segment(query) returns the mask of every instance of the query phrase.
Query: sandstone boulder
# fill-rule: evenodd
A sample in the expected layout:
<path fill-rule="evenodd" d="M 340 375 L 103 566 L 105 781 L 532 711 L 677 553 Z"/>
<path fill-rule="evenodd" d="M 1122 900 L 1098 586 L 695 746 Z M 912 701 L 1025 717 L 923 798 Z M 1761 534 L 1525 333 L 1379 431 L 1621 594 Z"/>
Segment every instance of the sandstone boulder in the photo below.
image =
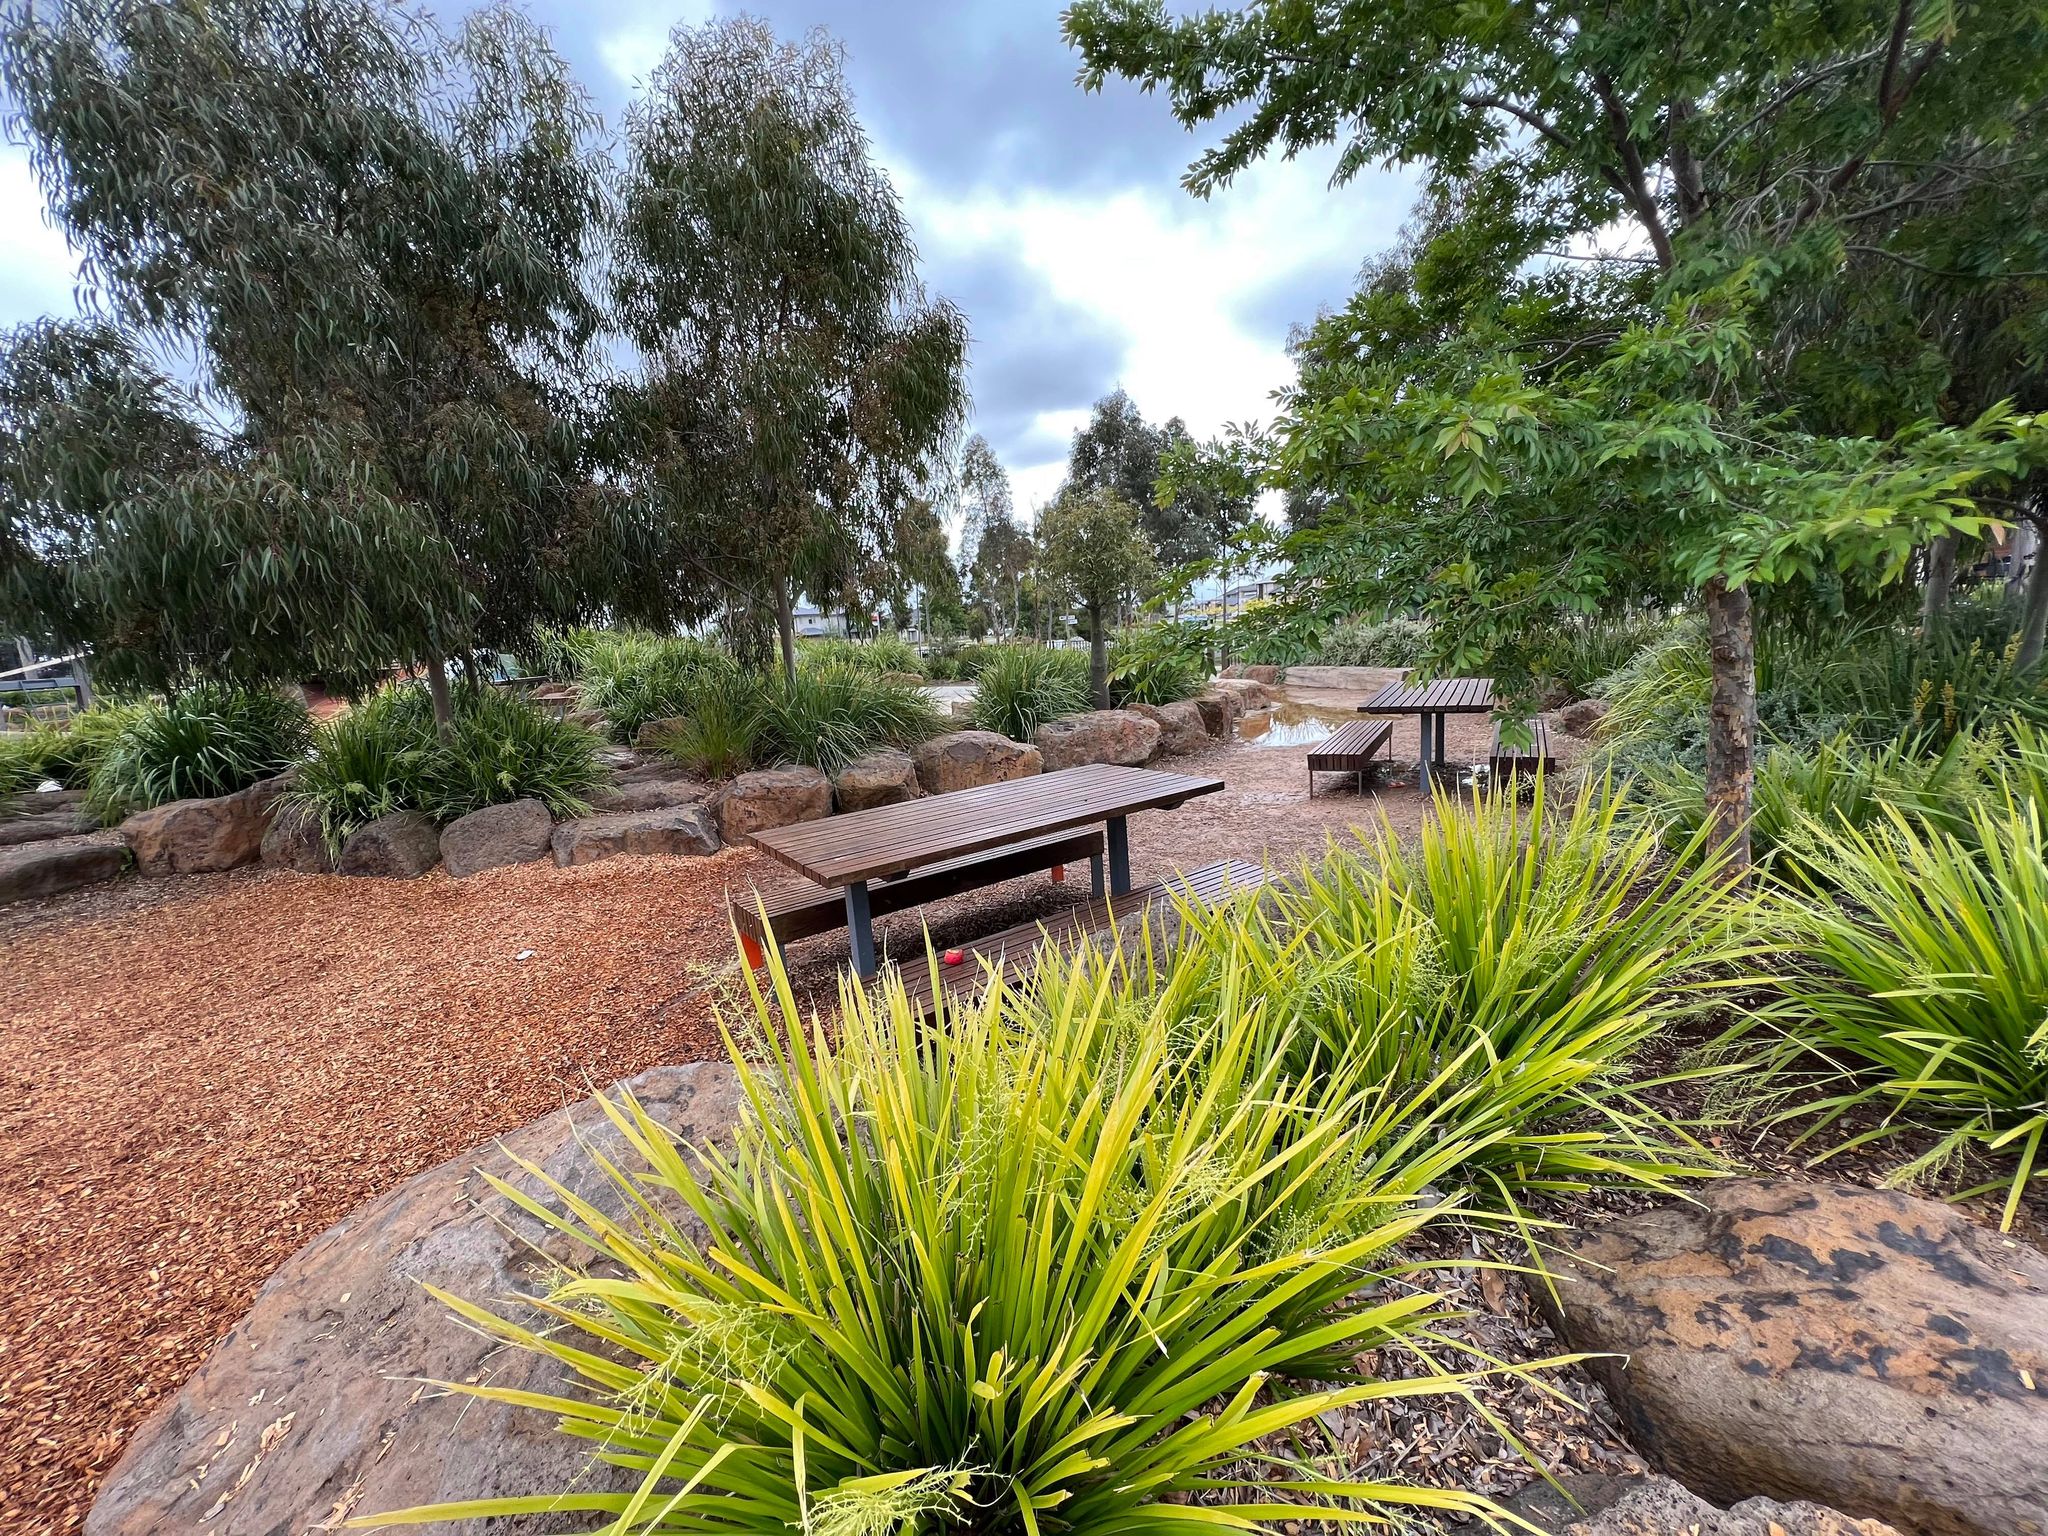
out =
<path fill-rule="evenodd" d="M 1244 712 L 1241 702 L 1235 694 L 1212 686 L 1190 701 L 1201 716 L 1205 731 L 1218 741 L 1228 742 L 1235 738 L 1237 722 Z"/>
<path fill-rule="evenodd" d="M 0 850 L 0 903 L 35 897 L 46 897 L 113 878 L 126 867 L 129 855 L 125 844 L 111 839 L 80 837 L 28 843 Z"/>
<path fill-rule="evenodd" d="M 1540 1481 L 1506 1503 L 1506 1508 L 1554 1536 L 1902 1536 L 1894 1527 L 1879 1521 L 1856 1519 L 1805 1501 L 1788 1504 L 1760 1498 L 1743 1501 L 1726 1510 L 1707 1503 L 1671 1479 L 1579 1474 L 1559 1478 L 1565 1494 Z"/>
<path fill-rule="evenodd" d="M 1593 737 L 1609 711 L 1608 702 L 1597 699 L 1583 699 L 1565 705 L 1558 713 L 1558 725 L 1569 735 L 1584 739 Z"/>
<path fill-rule="evenodd" d="M 14 815 L 0 821 L 0 848 L 87 834 L 98 829 L 99 821 L 89 813 L 76 809 L 53 809 L 34 813 Z"/>
<path fill-rule="evenodd" d="M 643 722 L 635 734 L 634 745 L 643 750 L 656 749 L 670 736 L 687 723 L 685 717 L 662 717 Z"/>
<path fill-rule="evenodd" d="M 891 750 L 869 755 L 848 764 L 832 777 L 835 808 L 844 812 L 909 801 L 922 795 L 914 759 L 906 752 Z"/>
<path fill-rule="evenodd" d="M 133 854 L 138 872 L 151 876 L 227 870 L 259 859 L 262 840 L 273 818 L 276 800 L 286 786 L 282 776 L 265 780 L 228 796 L 181 800 L 136 813 L 121 824 L 120 833 Z"/>
<path fill-rule="evenodd" d="M 1234 695 L 1238 701 L 1240 713 L 1270 707 L 1275 698 L 1269 685 L 1251 678 L 1221 677 L 1213 685 L 1214 689 Z"/>
<path fill-rule="evenodd" d="M 1044 771 L 1051 772 L 1088 763 L 1106 763 L 1138 767 L 1150 761 L 1160 748 L 1162 732 L 1158 722 L 1131 710 L 1098 710 L 1056 719 L 1038 727 L 1033 738 L 1042 755 Z"/>
<path fill-rule="evenodd" d="M 621 1137 L 587 1100 L 436 1167 L 362 1206 L 285 1262 L 260 1291 L 251 1309 L 172 1400 L 141 1427 L 102 1487 L 85 1524 L 92 1536 L 190 1531 L 239 1536 L 338 1528 L 341 1520 L 424 1503 L 566 1489 L 606 1490 L 630 1487 L 634 1478 L 594 1460 L 591 1446 L 556 1432 L 548 1414 L 421 1389 L 420 1379 L 480 1381 L 515 1390 L 559 1392 L 568 1379 L 551 1361 L 506 1349 L 459 1323 L 423 1286 L 429 1284 L 542 1327 L 546 1320 L 506 1299 L 546 1291 L 559 1265 L 584 1262 L 584 1254 L 489 1188 L 481 1168 L 553 1202 L 512 1160 L 523 1158 L 612 1216 L 626 1205 L 592 1154 L 633 1166 Z M 725 1062 L 655 1068 L 625 1084 L 660 1121 L 694 1144 L 728 1141 L 743 1098 Z M 521 1521 L 506 1530 L 558 1530 L 557 1521 Z"/>
<path fill-rule="evenodd" d="M 744 842 L 755 833 L 777 827 L 818 819 L 832 813 L 832 783 L 823 772 L 811 766 L 795 765 L 738 774 L 716 799 L 721 833 L 726 843 Z"/>
<path fill-rule="evenodd" d="M 674 808 L 704 800 L 710 793 L 709 787 L 677 765 L 669 764 L 664 772 L 641 771 L 591 795 L 591 805 L 598 812 L 644 811 Z"/>
<path fill-rule="evenodd" d="M 310 809 L 302 805 L 286 805 L 275 815 L 261 842 L 261 860 L 266 867 L 282 868 L 308 874 L 331 873 L 335 868 L 335 860 L 317 818 Z"/>
<path fill-rule="evenodd" d="M 557 864 L 566 867 L 620 855 L 704 856 L 717 853 L 722 843 L 711 808 L 701 801 L 668 809 L 601 814 L 557 824 L 550 840 Z"/>
<path fill-rule="evenodd" d="M 1215 744 L 1200 708 L 1192 699 L 1164 705 L 1132 704 L 1129 710 L 1151 720 L 1160 727 L 1159 751 L 1166 755 L 1182 755 L 1204 750 Z"/>
<path fill-rule="evenodd" d="M 912 752 L 920 785 L 927 794 L 938 794 L 1035 775 L 1043 771 L 1043 756 L 1037 747 L 1016 742 L 994 731 L 968 730 L 938 735 L 918 745 Z"/>
<path fill-rule="evenodd" d="M 2048 1531 L 2048 1257 L 2025 1243 L 1973 1225 L 1951 1207 L 1887 1191 L 1786 1181 L 1742 1180 L 1706 1185 L 1697 1204 L 1673 1205 L 1618 1219 L 1569 1240 L 1556 1285 L 1559 1329 L 1572 1348 L 1624 1357 L 1592 1361 L 1642 1453 L 1697 1493 L 1722 1504 L 1757 1495 L 1809 1500 L 1925 1536 L 2005 1536 Z"/>
<path fill-rule="evenodd" d="M 336 866 L 339 874 L 363 877 L 414 878 L 432 869 L 440 860 L 440 835 L 433 822 L 419 812 L 403 811 L 382 816 L 355 830 L 343 843 Z"/>
<path fill-rule="evenodd" d="M 462 878 L 487 869 L 537 860 L 550 854 L 553 819 L 546 805 L 537 799 L 523 799 L 486 807 L 457 819 L 440 832 L 440 858 L 451 877 Z"/>

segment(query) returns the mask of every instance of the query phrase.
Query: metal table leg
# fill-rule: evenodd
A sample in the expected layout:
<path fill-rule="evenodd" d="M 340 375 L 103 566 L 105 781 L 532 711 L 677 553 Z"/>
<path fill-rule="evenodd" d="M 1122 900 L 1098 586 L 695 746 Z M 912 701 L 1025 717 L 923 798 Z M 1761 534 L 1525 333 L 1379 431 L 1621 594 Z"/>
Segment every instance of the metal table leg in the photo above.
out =
<path fill-rule="evenodd" d="M 1433 762 L 1432 745 L 1432 725 L 1433 717 L 1428 713 L 1418 713 L 1419 741 L 1419 777 L 1426 780 Z"/>
<path fill-rule="evenodd" d="M 1435 752 L 1434 765 L 1440 772 L 1446 765 L 1446 730 L 1447 716 L 1440 713 L 1435 716 L 1435 723 L 1433 733 Z"/>
<path fill-rule="evenodd" d="M 1109 886 L 1111 896 L 1127 894 L 1131 887 L 1127 825 L 1126 817 L 1118 816 L 1107 819 L 1107 849 L 1109 865 Z"/>
<path fill-rule="evenodd" d="M 873 978 L 877 969 L 868 887 L 865 881 L 856 881 L 844 887 L 852 963 L 857 974 L 864 979 Z"/>
<path fill-rule="evenodd" d="M 1106 894 L 1104 859 L 1100 853 L 1090 855 L 1089 859 L 1091 879 L 1091 898 L 1099 900 Z"/>

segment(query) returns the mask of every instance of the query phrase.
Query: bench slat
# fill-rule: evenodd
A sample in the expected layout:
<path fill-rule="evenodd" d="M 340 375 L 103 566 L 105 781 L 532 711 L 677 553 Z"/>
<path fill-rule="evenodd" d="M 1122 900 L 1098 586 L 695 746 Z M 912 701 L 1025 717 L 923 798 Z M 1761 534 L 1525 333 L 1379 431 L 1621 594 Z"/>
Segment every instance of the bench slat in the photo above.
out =
<path fill-rule="evenodd" d="M 1555 766 L 1550 729 L 1543 719 L 1531 719 L 1525 722 L 1532 734 L 1528 746 L 1513 746 L 1503 742 L 1501 724 L 1496 723 L 1489 755 L 1491 773 L 1498 778 L 1525 770 L 1549 769 Z"/>
<path fill-rule="evenodd" d="M 1106 839 L 1098 827 L 1036 838 L 982 854 L 969 855 L 937 863 L 898 878 L 869 885 L 870 912 L 877 917 L 1008 879 L 1102 855 Z M 844 892 L 797 877 L 729 898 L 728 909 L 741 934 L 759 942 L 772 935 L 779 944 L 844 928 L 846 921 Z M 757 892 L 768 917 L 765 931 L 754 898 Z"/>
<path fill-rule="evenodd" d="M 936 983 L 953 999 L 974 995 L 985 987 L 994 971 L 1012 959 L 1028 963 L 1048 941 L 1064 949 L 1076 948 L 1083 938 L 1115 928 L 1118 918 L 1156 910 L 1171 910 L 1174 895 L 1194 906 L 1211 907 L 1240 892 L 1259 889 L 1269 881 L 1265 868 L 1245 861 L 1226 860 L 1175 876 L 1165 882 L 1138 888 L 1120 897 L 1091 901 L 1039 920 L 1018 925 L 965 946 L 963 963 L 953 967 L 937 967 Z M 912 1008 L 928 1015 L 933 1008 L 934 966 L 923 960 L 896 967 Z"/>

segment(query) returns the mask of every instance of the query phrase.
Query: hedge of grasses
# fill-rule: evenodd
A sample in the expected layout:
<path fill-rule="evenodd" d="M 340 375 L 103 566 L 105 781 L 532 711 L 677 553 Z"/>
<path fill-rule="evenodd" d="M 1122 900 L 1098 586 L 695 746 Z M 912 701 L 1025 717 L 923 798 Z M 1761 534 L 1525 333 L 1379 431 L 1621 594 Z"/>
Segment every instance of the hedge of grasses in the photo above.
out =
<path fill-rule="evenodd" d="M 58 748 L 73 751 L 69 772 L 75 775 L 83 763 L 87 808 L 109 824 L 137 811 L 178 800 L 230 794 L 285 771 L 306 757 L 312 725 L 302 702 L 271 691 L 235 689 L 208 684 L 111 712 L 105 720 L 87 726 L 95 711 L 61 733 Z"/>
<path fill-rule="evenodd" d="M 828 666 L 799 670 L 793 679 L 734 671 L 708 676 L 682 706 L 678 724 L 653 744 L 692 772 L 714 777 L 781 764 L 805 764 L 832 773 L 854 760 L 885 748 L 910 746 L 936 733 L 944 724 L 937 707 L 914 680 L 853 668 Z"/>
<path fill-rule="evenodd" d="M 1032 646 L 1001 647 L 979 673 L 971 717 L 973 726 L 1028 743 L 1037 727 L 1056 718 L 1091 709 L 1088 656 L 1083 652 Z"/>
<path fill-rule="evenodd" d="M 800 641 L 797 648 L 798 668 L 812 670 L 847 669 L 874 675 L 923 676 L 924 665 L 914 646 L 896 636 L 878 636 L 867 640 L 827 637 Z"/>

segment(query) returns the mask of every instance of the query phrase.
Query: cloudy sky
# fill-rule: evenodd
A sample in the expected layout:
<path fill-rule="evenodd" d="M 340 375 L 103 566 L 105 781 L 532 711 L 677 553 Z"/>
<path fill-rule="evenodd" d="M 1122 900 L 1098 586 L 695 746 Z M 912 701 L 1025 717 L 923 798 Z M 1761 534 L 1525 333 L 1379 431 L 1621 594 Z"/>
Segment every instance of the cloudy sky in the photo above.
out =
<path fill-rule="evenodd" d="M 1390 244 L 1411 197 L 1398 173 L 1372 173 L 1335 192 L 1326 187 L 1331 155 L 1263 166 L 1205 204 L 1185 194 L 1177 178 L 1202 143 L 1178 129 L 1162 101 L 1118 84 L 1091 96 L 1074 86 L 1075 59 L 1060 38 L 1055 0 L 757 0 L 746 7 L 791 35 L 821 25 L 844 44 L 850 81 L 879 156 L 893 173 L 915 225 L 930 285 L 962 306 L 972 324 L 975 421 L 1014 475 L 1020 508 L 1033 508 L 1057 489 L 1070 436 L 1094 400 L 1121 384 L 1153 421 L 1180 414 L 1198 434 L 1270 414 L 1269 393 L 1289 376 L 1284 346 L 1288 326 L 1347 296 L 1360 263 Z M 714 0 L 530 0 L 610 118 L 661 55 L 670 27 L 712 15 Z M 0 323 L 72 310 L 72 265 L 60 235 L 49 228 L 23 151 L 10 145 L 0 155 Z"/>

